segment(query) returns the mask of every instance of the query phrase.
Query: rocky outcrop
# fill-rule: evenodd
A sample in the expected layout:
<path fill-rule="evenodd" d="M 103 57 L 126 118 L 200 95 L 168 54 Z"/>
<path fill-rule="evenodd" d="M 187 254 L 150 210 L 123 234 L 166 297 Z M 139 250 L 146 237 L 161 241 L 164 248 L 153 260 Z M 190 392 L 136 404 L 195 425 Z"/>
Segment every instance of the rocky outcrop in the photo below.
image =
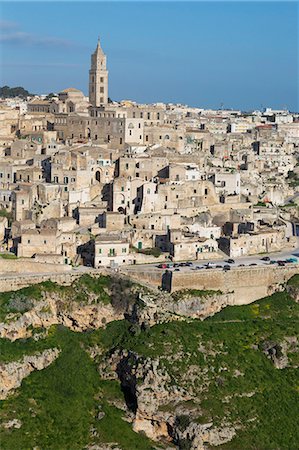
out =
<path fill-rule="evenodd" d="M 297 368 L 297 366 L 292 363 L 289 358 L 290 353 L 291 354 L 299 353 L 298 340 L 296 336 L 285 337 L 285 338 L 282 342 L 265 341 L 260 344 L 260 346 L 263 352 L 272 362 L 277 369 L 283 369 L 287 367 L 292 367 Z"/>
<path fill-rule="evenodd" d="M 154 441 L 161 441 L 180 446 L 188 442 L 188 448 L 195 450 L 206 449 L 206 444 L 214 446 L 229 442 L 236 434 L 235 428 L 227 423 L 221 427 L 214 427 L 213 423 L 201 424 L 192 421 L 200 412 L 200 406 L 190 414 L 190 410 L 185 410 L 183 405 L 187 402 L 194 399 L 192 395 L 174 383 L 167 371 L 161 366 L 159 361 L 148 358 L 141 358 L 133 352 L 121 351 L 110 356 L 111 367 L 115 369 L 121 384 L 129 410 L 133 413 L 133 429 L 137 432 L 141 432 Z"/>
<path fill-rule="evenodd" d="M 181 428 L 180 425 L 174 427 L 174 432 L 173 434 L 174 442 L 178 444 L 180 448 L 184 443 L 188 442 L 188 448 L 191 450 L 207 450 L 207 445 L 216 446 L 223 444 L 232 440 L 236 433 L 235 427 L 226 426 L 220 427 L 213 427 L 212 423 L 205 424 L 201 424 L 190 422 L 188 426 L 184 429 Z"/>
<path fill-rule="evenodd" d="M 5 322 L 0 323 L 0 337 L 9 339 L 13 341 L 22 338 L 27 338 L 31 336 L 33 328 L 47 328 L 52 325 L 61 324 L 71 329 L 71 330 L 80 332 L 89 329 L 96 329 L 113 320 L 118 320 L 122 318 L 124 313 L 116 312 L 111 304 L 96 303 L 86 304 L 73 301 L 62 300 L 59 294 L 44 292 L 42 300 L 34 301 L 33 306 L 30 310 L 19 316 L 12 315 L 11 317 L 7 316 Z"/>
<path fill-rule="evenodd" d="M 291 297 L 298 303 L 299 303 L 299 286 L 290 285 L 286 285 L 286 290 Z"/>
<path fill-rule="evenodd" d="M 60 352 L 57 348 L 52 348 L 36 354 L 24 356 L 21 360 L 16 361 L 5 364 L 0 364 L 0 399 L 5 399 L 11 390 L 18 388 L 21 384 L 23 379 L 35 370 L 41 370 L 49 366 L 58 356 Z"/>
<path fill-rule="evenodd" d="M 234 293 L 228 293 L 224 294 L 215 292 L 216 293 L 208 293 L 205 295 L 198 296 L 190 294 L 182 295 L 178 300 L 173 302 L 169 306 L 169 310 L 176 314 L 187 317 L 194 318 L 204 319 L 215 314 L 228 305 L 234 305 Z"/>
<path fill-rule="evenodd" d="M 204 292 L 200 295 L 195 295 L 186 291 L 179 292 L 181 293 L 169 294 L 164 292 L 150 293 L 145 293 L 139 294 L 139 298 L 133 308 L 131 318 L 132 321 L 141 325 L 147 325 L 151 326 L 158 323 L 163 323 L 176 320 L 183 320 L 186 318 L 195 318 L 204 319 L 215 314 L 228 305 L 234 305 L 234 293 L 224 293 L 210 291 Z"/>

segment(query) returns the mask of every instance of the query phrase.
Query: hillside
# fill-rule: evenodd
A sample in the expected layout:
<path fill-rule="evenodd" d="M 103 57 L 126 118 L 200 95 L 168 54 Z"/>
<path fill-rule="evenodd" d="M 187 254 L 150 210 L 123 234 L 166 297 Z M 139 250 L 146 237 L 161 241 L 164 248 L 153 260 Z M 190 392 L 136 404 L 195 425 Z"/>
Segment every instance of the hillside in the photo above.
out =
<path fill-rule="evenodd" d="M 0 309 L 2 324 L 18 323 L 22 328 L 22 337 L 17 339 L 15 333 L 0 340 L 2 361 L 0 369 L 2 375 L 1 444 L 2 449 L 100 449 L 117 448 L 125 450 L 163 448 L 196 449 L 285 449 L 298 448 L 299 438 L 297 423 L 298 412 L 298 316 L 299 306 L 295 299 L 299 282 L 299 276 L 293 277 L 284 291 L 246 306 L 228 307 L 204 320 L 166 314 L 156 325 L 139 318 L 147 315 L 147 307 L 140 304 L 140 291 L 144 297 L 149 292 L 126 281 L 102 277 L 95 279 L 85 276 L 69 288 L 50 283 L 29 287 L 15 293 L 0 294 Z M 42 317 L 42 327 L 28 325 L 29 321 L 34 319 Z M 207 302 L 211 293 L 200 292 L 203 302 Z M 136 315 L 136 306 L 144 312 Z M 177 294 L 174 303 L 180 300 Z M 48 314 L 48 323 L 43 317 Z M 103 320 L 106 313 L 108 320 Z"/>

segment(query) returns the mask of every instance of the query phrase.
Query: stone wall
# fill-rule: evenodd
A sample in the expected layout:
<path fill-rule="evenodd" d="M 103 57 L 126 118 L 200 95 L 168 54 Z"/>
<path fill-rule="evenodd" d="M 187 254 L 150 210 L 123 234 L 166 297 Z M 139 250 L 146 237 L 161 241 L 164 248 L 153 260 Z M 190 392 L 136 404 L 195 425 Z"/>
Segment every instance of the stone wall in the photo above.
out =
<path fill-rule="evenodd" d="M 247 304 L 260 298 L 270 295 L 278 289 L 280 284 L 284 283 L 294 275 L 299 273 L 299 265 L 290 265 L 282 267 L 262 267 L 238 268 L 228 271 L 224 271 L 220 269 L 214 269 L 198 272 L 173 272 L 171 279 L 171 292 L 183 289 L 221 290 L 223 292 L 234 292 L 234 304 Z"/>
<path fill-rule="evenodd" d="M 247 304 L 271 294 L 279 289 L 279 285 L 284 283 L 294 275 L 299 273 L 299 265 L 292 264 L 282 267 L 275 267 L 271 266 L 259 267 L 258 266 L 242 268 L 236 268 L 226 272 L 221 269 L 214 269 L 198 271 L 190 271 L 172 272 L 143 270 L 141 271 L 128 271 L 128 275 L 135 281 L 158 287 L 163 284 L 163 287 L 172 292 L 184 289 L 215 290 L 219 290 L 225 293 L 233 292 L 232 303 L 238 305 Z"/>
<path fill-rule="evenodd" d="M 16 273 L 21 274 L 21 277 L 27 273 L 33 274 L 70 272 L 71 270 L 71 266 L 58 264 L 46 263 L 37 262 L 33 259 L 29 258 L 9 259 L 0 258 L 0 277 L 4 274 L 11 274 Z"/>

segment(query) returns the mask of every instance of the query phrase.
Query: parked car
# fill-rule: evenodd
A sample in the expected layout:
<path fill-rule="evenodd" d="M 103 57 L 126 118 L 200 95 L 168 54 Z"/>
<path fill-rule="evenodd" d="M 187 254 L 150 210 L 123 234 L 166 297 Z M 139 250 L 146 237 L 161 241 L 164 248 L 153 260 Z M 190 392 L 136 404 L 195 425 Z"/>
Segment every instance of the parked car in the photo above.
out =
<path fill-rule="evenodd" d="M 227 262 L 227 263 L 232 264 L 236 263 L 234 262 L 236 261 L 232 259 L 228 259 Z"/>
<path fill-rule="evenodd" d="M 216 265 L 216 268 L 222 268 L 222 265 Z"/>
<path fill-rule="evenodd" d="M 250 263 L 249 266 L 257 266 L 257 264 L 255 263 Z"/>
<path fill-rule="evenodd" d="M 179 268 L 175 268 L 174 271 L 180 271 L 180 269 Z"/>
<path fill-rule="evenodd" d="M 245 267 L 245 264 L 239 264 L 239 267 Z"/>
<path fill-rule="evenodd" d="M 264 261 L 270 261 L 270 257 L 268 256 L 264 256 L 266 257 L 262 257 L 261 260 Z"/>
<path fill-rule="evenodd" d="M 223 268 L 224 271 L 231 270 L 231 266 L 229 265 L 224 265 Z"/>
<path fill-rule="evenodd" d="M 285 261 L 292 263 L 297 263 L 298 261 L 298 259 L 294 257 L 292 257 L 288 259 Z"/>
<path fill-rule="evenodd" d="M 280 260 L 278 261 L 277 262 L 278 266 L 285 266 L 285 261 Z"/>

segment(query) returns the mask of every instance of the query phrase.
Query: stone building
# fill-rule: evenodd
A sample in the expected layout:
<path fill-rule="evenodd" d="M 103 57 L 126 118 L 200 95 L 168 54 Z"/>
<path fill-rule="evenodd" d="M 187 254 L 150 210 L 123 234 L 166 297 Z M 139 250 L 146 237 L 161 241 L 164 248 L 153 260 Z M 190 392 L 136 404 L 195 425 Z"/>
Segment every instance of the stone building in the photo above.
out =
<path fill-rule="evenodd" d="M 97 48 L 91 57 L 91 67 L 89 73 L 89 101 L 93 106 L 97 106 L 104 105 L 108 103 L 108 72 L 106 66 L 106 56 L 103 51 L 100 44 L 100 40 L 98 40 Z"/>

